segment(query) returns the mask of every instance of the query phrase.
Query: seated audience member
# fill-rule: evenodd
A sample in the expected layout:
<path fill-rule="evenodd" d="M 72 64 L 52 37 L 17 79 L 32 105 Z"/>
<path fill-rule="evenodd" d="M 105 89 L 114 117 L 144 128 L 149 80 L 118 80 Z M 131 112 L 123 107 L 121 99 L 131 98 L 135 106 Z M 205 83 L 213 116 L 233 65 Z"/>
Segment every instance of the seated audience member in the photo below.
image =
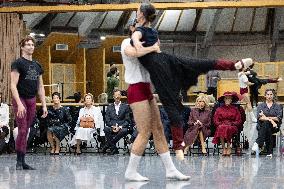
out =
<path fill-rule="evenodd" d="M 215 144 L 218 144 L 220 140 L 223 150 L 223 156 L 230 155 L 231 155 L 231 142 L 233 135 L 237 134 L 242 123 L 241 115 L 239 109 L 235 106 L 231 104 L 234 103 L 238 101 L 238 96 L 237 98 L 236 93 L 228 92 L 226 92 L 217 100 L 222 103 L 223 102 L 224 104 L 217 108 L 213 118 L 216 129 L 214 137 L 212 142 Z M 227 149 L 225 146 L 225 142 L 227 142 Z"/>
<path fill-rule="evenodd" d="M 116 144 L 119 140 L 128 134 L 129 125 L 131 124 L 130 113 L 130 109 L 128 105 L 120 101 L 121 97 L 121 93 L 119 90 L 115 90 L 114 93 L 113 97 L 114 99 L 114 103 L 111 103 L 107 108 L 105 117 L 106 121 L 106 125 L 104 129 L 106 139 L 107 139 L 106 143 L 102 150 L 103 153 L 106 153 L 106 150 L 110 148 L 111 150 L 111 155 L 119 153 Z"/>
<path fill-rule="evenodd" d="M 94 133 L 96 133 L 96 128 L 101 128 L 103 125 L 103 119 L 101 111 L 102 110 L 98 107 L 93 106 L 93 95 L 89 93 L 84 96 L 84 102 L 85 106 L 84 107 L 80 109 L 79 116 L 77 120 L 77 124 L 75 130 L 76 131 L 70 143 L 71 145 L 75 145 L 76 143 L 76 154 L 79 155 L 81 154 L 81 145 L 82 141 L 92 141 L 94 138 Z"/>
<path fill-rule="evenodd" d="M 69 130 L 72 120 L 72 118 L 69 111 L 69 109 L 70 108 L 61 106 L 60 99 L 60 93 L 56 92 L 55 91 L 52 95 L 53 106 L 49 107 L 48 108 L 48 114 L 46 118 L 47 130 L 47 137 L 48 141 L 50 144 L 51 148 L 50 155 L 59 155 L 60 149 L 60 143 L 65 137 L 65 136 L 69 134 Z"/>
<path fill-rule="evenodd" d="M 185 143 L 187 147 L 190 147 L 195 142 L 198 137 L 202 148 L 202 152 L 203 154 L 207 154 L 205 147 L 205 140 L 209 135 L 210 137 L 211 112 L 209 108 L 209 102 L 206 96 L 207 95 L 200 95 L 196 100 L 195 108 L 192 109 L 189 118 L 189 122 L 188 120 L 189 127 L 184 137 Z"/>
<path fill-rule="evenodd" d="M 5 150 L 8 145 L 9 139 L 10 138 L 9 131 L 10 130 L 9 123 L 9 109 L 8 105 L 2 102 L 2 93 L 0 93 L 0 154 L 2 154 Z"/>
<path fill-rule="evenodd" d="M 274 89 L 267 89 L 265 92 L 265 102 L 264 102 L 257 106 L 257 117 L 258 121 L 257 125 L 258 133 L 258 137 L 252 148 L 254 152 L 259 153 L 259 148 L 263 146 L 265 141 L 265 143 L 266 147 L 268 156 L 272 157 L 273 152 L 272 135 L 273 133 L 278 132 L 280 127 L 282 123 L 283 113 L 283 108 L 280 104 L 276 103 L 276 93 Z"/>

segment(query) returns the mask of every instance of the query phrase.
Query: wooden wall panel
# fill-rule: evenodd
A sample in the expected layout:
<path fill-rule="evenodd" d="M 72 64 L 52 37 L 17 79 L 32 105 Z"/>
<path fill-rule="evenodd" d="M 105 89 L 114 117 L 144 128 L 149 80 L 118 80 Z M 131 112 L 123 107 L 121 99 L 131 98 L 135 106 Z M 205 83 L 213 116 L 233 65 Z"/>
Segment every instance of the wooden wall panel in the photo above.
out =
<path fill-rule="evenodd" d="M 140 5 L 140 3 L 131 3 L 125 4 L 121 3 L 119 4 L 106 4 L 84 5 L 72 5 L 50 6 L 24 6 L 8 7 L 4 7 L 0 8 L 0 12 L 4 12 L 32 13 L 38 12 L 39 13 L 47 13 L 54 12 L 52 13 L 73 12 L 92 12 L 115 11 L 124 11 L 128 10 L 135 11 Z M 270 7 L 283 7 L 284 5 L 283 0 L 250 0 L 228 1 L 220 1 L 216 0 L 212 2 L 186 2 L 174 3 L 176 2 L 168 3 L 154 3 L 153 4 L 157 9 L 162 10 L 174 10 L 195 9 L 204 9 L 227 8 L 247 8 Z"/>
<path fill-rule="evenodd" d="M 106 78 L 105 69 L 104 64 L 105 66 L 105 49 L 101 48 L 97 49 L 91 49 L 87 50 L 86 55 L 86 59 L 87 81 L 89 81 L 89 84 L 87 84 L 87 92 L 91 92 L 94 96 L 95 103 L 96 101 L 97 103 L 97 98 L 101 93 L 105 92 L 105 83 L 104 83 Z"/>
<path fill-rule="evenodd" d="M 75 64 L 76 51 L 78 50 L 77 46 L 79 43 L 81 39 L 78 35 L 69 33 L 62 33 L 52 32 L 52 34 L 51 32 L 42 44 L 41 44 L 40 48 L 44 48 L 45 49 L 49 46 L 50 46 L 50 50 L 51 62 L 58 63 L 64 63 Z M 66 51 L 59 50 L 55 50 L 55 45 L 57 44 L 67 44 L 68 46 L 68 50 Z"/>
<path fill-rule="evenodd" d="M 106 59 L 105 63 L 108 64 L 112 63 L 110 62 L 115 62 L 117 64 L 122 64 L 121 52 L 112 52 L 112 47 L 115 46 L 120 46 L 123 40 L 124 39 L 127 37 L 123 36 L 107 36 L 106 40 L 102 43 L 102 48 L 105 48 Z"/>
<path fill-rule="evenodd" d="M 10 70 L 11 63 L 15 60 L 20 57 L 20 48 L 19 43 L 21 39 L 23 36 L 24 31 L 24 27 L 23 20 L 21 19 L 19 14 L 13 13 L 0 13 L 0 91 L 2 95 L 4 101 L 9 102 L 11 101 L 10 84 Z"/>
<path fill-rule="evenodd" d="M 98 74 L 100 74 L 96 72 L 98 71 L 96 70 L 100 70 L 96 68 L 98 67 L 93 66 L 97 63 L 94 63 L 101 60 L 98 58 L 100 53 L 96 52 L 99 50 L 91 49 L 87 49 L 86 52 L 86 78 L 87 82 L 86 91 L 88 93 L 92 93 L 94 96 L 95 92 L 95 85 L 96 87 L 95 75 Z"/>
<path fill-rule="evenodd" d="M 225 91 L 226 93 L 227 91 L 231 92 L 235 92 L 239 93 L 240 90 L 239 83 L 238 79 L 222 79 L 218 81 L 217 89 L 218 87 L 217 93 L 217 97 L 219 97 L 223 95 Z"/>
<path fill-rule="evenodd" d="M 48 45 L 46 46 L 42 46 L 36 47 L 35 51 L 33 55 L 33 58 L 38 61 L 41 65 L 44 71 L 43 76 L 44 85 L 48 85 L 52 84 L 51 67 L 51 63 L 50 46 Z M 46 96 L 51 96 L 52 92 L 52 88 L 50 87 L 45 87 L 45 90 Z"/>
<path fill-rule="evenodd" d="M 76 83 L 74 83 L 76 79 L 75 76 L 75 64 L 64 64 L 52 63 L 52 83 L 58 83 L 63 83 L 63 92 L 62 89 L 62 85 L 60 84 L 59 87 L 59 91 L 57 86 L 52 87 L 52 92 L 58 91 L 59 93 L 60 92 L 63 99 L 66 100 L 67 97 L 72 96 L 76 91 Z"/>
<path fill-rule="evenodd" d="M 86 92 L 86 62 L 85 55 L 86 57 L 85 49 L 77 49 L 75 61 L 76 63 L 76 83 L 77 81 L 76 88 L 76 92 L 81 92 L 81 94 L 85 94 Z"/>
<path fill-rule="evenodd" d="M 281 81 L 279 82 L 278 85 L 277 95 L 284 96 L 284 82 L 283 80 Z M 282 63 L 278 63 L 278 76 L 279 76 L 283 77 L 281 78 L 284 79 L 283 76 L 284 78 L 284 62 L 280 62 Z"/>

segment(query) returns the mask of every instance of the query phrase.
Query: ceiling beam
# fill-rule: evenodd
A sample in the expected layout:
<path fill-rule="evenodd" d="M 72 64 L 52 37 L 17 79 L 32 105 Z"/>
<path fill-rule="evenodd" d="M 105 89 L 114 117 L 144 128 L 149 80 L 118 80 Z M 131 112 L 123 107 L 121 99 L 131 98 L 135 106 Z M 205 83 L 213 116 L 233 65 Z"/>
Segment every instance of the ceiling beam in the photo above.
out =
<path fill-rule="evenodd" d="M 130 3 L 128 4 L 104 4 L 82 5 L 72 5 L 50 6 L 28 6 L 8 7 L 4 7 L 0 8 L 0 13 L 45 13 L 76 12 L 93 12 L 116 11 L 123 11 L 130 10 L 134 11 L 139 7 L 140 3 Z M 268 7 L 273 8 L 280 7 L 284 7 L 284 0 L 256 0 L 252 1 L 246 0 L 244 1 L 225 1 L 203 2 L 194 2 L 172 3 L 152 3 L 156 8 L 162 10 L 173 10 L 196 9 L 206 9 L 227 8 L 251 8 Z"/>
<path fill-rule="evenodd" d="M 82 22 L 78 28 L 78 32 L 80 36 L 86 36 L 91 32 L 93 28 L 93 24 L 98 20 L 99 20 L 99 17 L 101 17 L 105 15 L 105 12 L 98 12 L 100 13 L 91 14 L 85 17 L 83 22 Z"/>
<path fill-rule="evenodd" d="M 114 30 L 118 32 L 120 34 L 124 34 L 124 30 L 125 26 L 127 23 L 130 17 L 132 12 L 130 11 L 124 11 L 120 17 L 120 19 L 119 19 L 117 24 Z"/>
<path fill-rule="evenodd" d="M 26 22 L 26 26 L 31 29 L 40 23 L 44 18 L 47 14 L 48 13 L 42 13 L 44 14 L 38 13 L 34 14 L 25 14 L 24 16 L 24 20 L 28 20 Z"/>
<path fill-rule="evenodd" d="M 159 10 L 157 14 L 156 18 L 151 24 L 152 27 L 156 27 L 159 28 L 156 26 L 160 26 L 158 25 L 157 24 L 161 23 L 162 19 L 160 22 L 160 19 L 164 14 L 165 11 L 163 10 Z"/>
<path fill-rule="evenodd" d="M 217 9 L 215 12 L 213 17 L 206 32 L 205 38 L 204 39 L 201 45 L 201 54 L 202 58 L 207 58 L 209 52 L 209 48 L 214 36 L 215 31 L 217 24 L 222 12 L 222 9 Z"/>
<path fill-rule="evenodd" d="M 271 63 L 272 62 L 276 61 L 277 47 L 279 39 L 279 30 L 281 19 L 281 9 L 277 8 L 275 9 L 274 20 L 273 28 L 272 43 L 270 58 Z"/>

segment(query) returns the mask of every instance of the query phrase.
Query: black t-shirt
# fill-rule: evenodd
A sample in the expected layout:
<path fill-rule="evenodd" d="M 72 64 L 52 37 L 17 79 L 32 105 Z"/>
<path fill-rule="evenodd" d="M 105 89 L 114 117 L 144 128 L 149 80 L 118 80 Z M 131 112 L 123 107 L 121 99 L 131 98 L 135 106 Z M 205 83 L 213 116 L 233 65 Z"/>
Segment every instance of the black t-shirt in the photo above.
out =
<path fill-rule="evenodd" d="M 39 76 L 43 74 L 43 70 L 40 64 L 36 61 L 35 60 L 31 61 L 21 57 L 12 63 L 11 68 L 12 71 L 15 70 L 20 74 L 19 79 L 17 86 L 17 89 L 20 97 L 25 98 L 31 98 L 35 97 L 38 91 L 39 81 Z"/>
<path fill-rule="evenodd" d="M 153 46 L 158 40 L 158 34 L 157 30 L 152 28 L 146 27 L 138 27 L 134 30 L 137 31 L 141 32 L 142 36 L 143 37 L 139 40 L 142 42 L 144 42 L 143 45 L 145 47 Z M 131 44 L 133 47 L 133 42 L 131 39 Z"/>

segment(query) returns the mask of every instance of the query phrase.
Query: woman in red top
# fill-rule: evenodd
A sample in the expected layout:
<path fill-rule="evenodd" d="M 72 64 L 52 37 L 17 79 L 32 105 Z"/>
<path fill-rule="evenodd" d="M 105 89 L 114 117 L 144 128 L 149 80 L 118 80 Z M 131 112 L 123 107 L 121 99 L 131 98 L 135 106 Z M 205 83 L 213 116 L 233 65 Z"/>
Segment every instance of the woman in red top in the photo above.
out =
<path fill-rule="evenodd" d="M 238 101 L 238 97 L 234 93 L 230 92 L 225 92 L 223 96 L 222 96 L 217 100 L 221 103 L 225 104 L 217 108 L 214 117 L 213 121 L 216 128 L 216 131 L 212 142 L 217 145 L 219 141 L 220 140 L 223 150 L 223 155 L 230 155 L 231 153 L 231 140 L 233 136 L 234 135 L 238 133 L 238 129 L 241 125 L 242 124 L 241 115 L 239 109 L 235 106 L 231 104 L 234 103 Z M 227 142 L 227 149 L 225 146 L 225 142 Z"/>

